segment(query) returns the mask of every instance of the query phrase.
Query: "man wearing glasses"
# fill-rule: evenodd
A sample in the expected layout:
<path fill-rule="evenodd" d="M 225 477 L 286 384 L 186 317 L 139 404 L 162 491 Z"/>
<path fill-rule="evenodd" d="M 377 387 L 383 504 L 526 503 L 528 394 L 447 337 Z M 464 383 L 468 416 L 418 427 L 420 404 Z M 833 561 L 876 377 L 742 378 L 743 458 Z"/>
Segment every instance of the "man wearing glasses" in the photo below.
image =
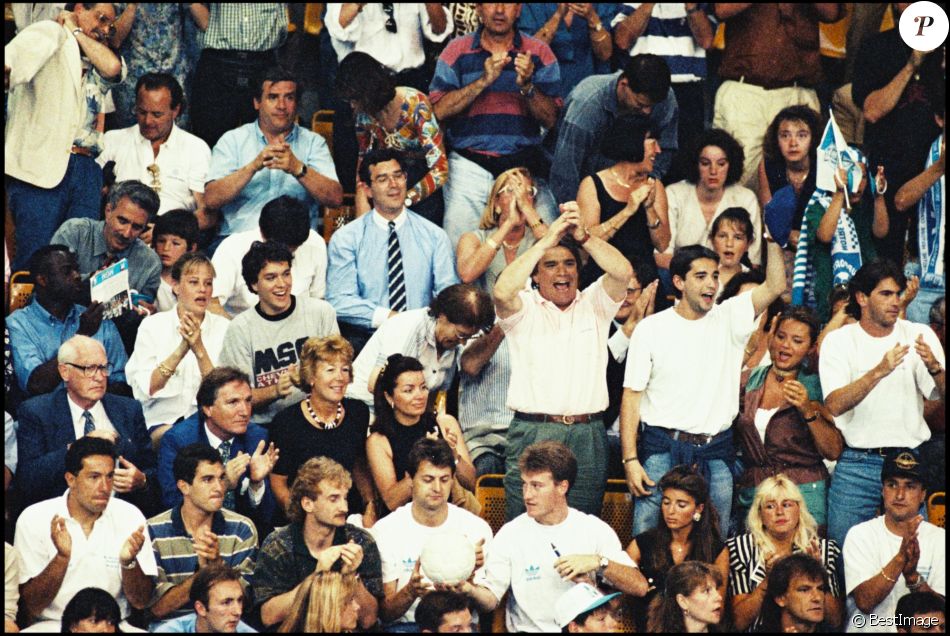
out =
<path fill-rule="evenodd" d="M 376 329 L 391 317 L 403 312 L 427 307 L 434 297 L 448 286 L 458 283 L 453 254 L 445 231 L 405 207 L 407 188 L 405 167 L 400 151 L 381 149 L 368 152 L 360 167 L 360 180 L 368 186 L 374 206 L 373 210 L 335 232 L 328 248 L 327 299 L 336 311 L 342 335 L 349 339 L 358 354 Z"/>
<path fill-rule="evenodd" d="M 146 427 L 141 405 L 133 399 L 106 393 L 107 381 L 112 367 L 100 342 L 84 335 L 76 335 L 62 343 L 57 356 L 57 368 L 63 383 L 55 391 L 28 400 L 22 404 L 18 412 L 19 489 L 25 505 L 60 496 L 67 486 L 64 478 L 66 450 L 74 442 L 83 436 L 98 437 L 115 443 L 119 457 L 115 465 L 114 491 L 149 514 L 158 511 L 157 497 L 146 497 L 147 488 L 155 473 L 157 462 Z"/>
<path fill-rule="evenodd" d="M 105 92 L 126 74 L 120 58 L 104 43 L 111 31 L 115 13 L 112 3 L 92 4 L 76 3 L 74 11 L 62 12 L 58 21 L 44 20 L 23 29 L 5 48 L 5 85 L 10 88 L 5 133 L 5 169 L 10 207 L 15 221 L 16 252 L 13 264 L 14 269 L 24 269 L 34 251 L 48 243 L 54 232 L 65 220 L 73 218 L 98 218 L 102 173 L 95 160 L 101 148 L 102 133 L 96 129 L 97 109 Z"/>

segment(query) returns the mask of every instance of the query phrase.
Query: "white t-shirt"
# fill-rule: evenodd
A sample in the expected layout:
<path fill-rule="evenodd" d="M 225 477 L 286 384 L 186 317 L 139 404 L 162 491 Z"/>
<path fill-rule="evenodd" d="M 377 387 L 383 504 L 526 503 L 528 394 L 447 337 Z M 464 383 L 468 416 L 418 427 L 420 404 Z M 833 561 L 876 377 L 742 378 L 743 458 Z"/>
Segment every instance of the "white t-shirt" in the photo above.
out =
<path fill-rule="evenodd" d="M 68 490 L 62 496 L 42 501 L 28 507 L 18 518 L 15 536 L 15 546 L 19 555 L 20 585 L 24 584 L 41 573 L 58 552 L 50 536 L 50 525 L 54 514 L 63 517 L 72 540 L 72 552 L 64 579 L 54 599 L 40 614 L 38 619 L 59 621 L 66 606 L 73 596 L 82 589 L 93 585 L 106 591 L 117 600 L 122 618 L 129 617 L 130 607 L 122 589 L 121 568 L 119 553 L 126 539 L 141 526 L 146 525 L 146 520 L 137 507 L 113 496 L 87 538 L 78 522 L 73 519 L 67 509 Z M 151 542 L 146 529 L 144 544 L 136 557 L 143 573 L 152 577 L 157 576 L 157 568 Z"/>
<path fill-rule="evenodd" d="M 852 594 L 856 587 L 875 576 L 880 576 L 880 571 L 897 553 L 903 539 L 886 528 L 883 515 L 852 527 L 847 534 L 842 555 L 845 568 L 845 579 L 849 612 L 847 632 L 897 632 L 894 625 L 872 624 L 870 617 L 856 608 Z M 929 587 L 941 595 L 946 594 L 946 545 L 945 530 L 925 521 L 920 524 L 918 531 L 920 554 L 917 571 L 926 580 Z M 903 576 L 899 576 L 890 594 L 870 612 L 878 618 L 894 618 L 898 600 L 909 592 Z M 859 614 L 863 619 L 855 619 Z"/>
<path fill-rule="evenodd" d="M 492 540 L 491 528 L 482 518 L 454 505 L 448 503 L 448 514 L 444 523 L 436 527 L 430 527 L 419 524 L 412 516 L 412 501 L 392 512 L 374 525 L 370 531 L 376 541 L 382 563 L 382 584 L 397 581 L 397 590 L 405 586 L 410 580 L 416 562 L 419 558 L 425 545 L 431 536 L 442 533 L 453 533 L 462 534 L 474 544 L 484 538 L 483 550 L 485 555 L 489 554 L 489 545 Z M 393 622 L 414 622 L 416 608 L 420 599 L 416 599 L 404 615 Z M 473 615 L 473 625 L 476 625 L 477 615 Z M 423 580 L 432 583 L 423 573 Z"/>
<path fill-rule="evenodd" d="M 213 284 L 213 296 L 219 300 L 227 312 L 234 316 L 257 304 L 259 297 L 248 288 L 241 273 L 241 262 L 254 241 L 263 241 L 259 228 L 247 231 L 233 234 L 223 240 L 212 257 L 215 273 Z M 291 267 L 292 283 L 291 293 L 299 297 L 324 298 L 326 289 L 327 255 L 326 242 L 314 231 L 310 229 L 308 239 L 294 251 Z"/>
<path fill-rule="evenodd" d="M 554 562 L 561 556 L 580 554 L 597 554 L 622 565 L 637 567 L 632 559 L 624 552 L 619 539 L 611 527 L 599 518 L 571 508 L 565 520 L 557 525 L 542 525 L 524 513 L 504 525 L 499 531 L 486 555 L 486 563 L 481 576 L 476 576 L 475 583 L 487 587 L 499 601 L 510 587 L 506 624 L 508 632 L 561 632 L 555 621 L 555 603 L 563 593 L 574 586 L 575 582 L 561 579 L 554 567 Z"/>
<path fill-rule="evenodd" d="M 890 335 L 879 338 L 870 336 L 857 322 L 831 332 L 823 342 L 819 364 L 820 380 L 825 398 L 835 391 L 856 381 L 881 362 L 885 354 L 897 344 L 909 345 L 910 350 L 897 368 L 877 384 L 865 398 L 854 408 L 836 417 L 835 424 L 841 431 L 848 446 L 853 448 L 906 447 L 914 448 L 930 438 L 930 431 L 923 417 L 923 399 L 939 399 L 935 382 L 914 347 L 915 340 L 921 333 L 941 365 L 945 365 L 945 355 L 936 335 L 929 326 L 898 319 Z"/>
<path fill-rule="evenodd" d="M 174 293 L 171 285 L 162 278 L 156 295 L 156 307 L 158 312 L 169 311 L 177 306 L 177 298 Z"/>
<path fill-rule="evenodd" d="M 623 387 L 643 392 L 640 408 L 641 420 L 651 425 L 696 434 L 715 435 L 729 428 L 738 412 L 739 404 L 739 385 L 744 347 L 756 326 L 751 294 L 745 293 L 715 306 L 701 319 L 688 321 L 671 308 L 645 318 L 633 332 L 626 363 Z"/>

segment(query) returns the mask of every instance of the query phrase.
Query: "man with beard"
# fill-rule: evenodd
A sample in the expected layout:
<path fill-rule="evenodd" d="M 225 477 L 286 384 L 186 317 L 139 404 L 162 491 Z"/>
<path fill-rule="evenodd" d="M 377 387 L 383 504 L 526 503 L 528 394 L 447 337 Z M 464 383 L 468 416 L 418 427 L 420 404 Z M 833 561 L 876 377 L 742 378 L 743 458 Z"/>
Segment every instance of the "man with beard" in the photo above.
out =
<path fill-rule="evenodd" d="M 932 436 L 924 418 L 924 399 L 943 399 L 945 395 L 945 356 L 939 341 L 930 326 L 899 319 L 902 292 L 906 286 L 904 274 L 896 264 L 882 260 L 864 265 L 849 282 L 849 313 L 860 317 L 858 322 L 841 328 L 828 335 L 822 344 L 819 369 L 826 407 L 835 418 L 835 424 L 843 434 L 846 446 L 838 460 L 828 495 L 828 535 L 841 545 L 850 527 L 874 517 L 880 502 L 880 475 L 885 456 L 894 448 L 905 447 L 916 449 Z"/>

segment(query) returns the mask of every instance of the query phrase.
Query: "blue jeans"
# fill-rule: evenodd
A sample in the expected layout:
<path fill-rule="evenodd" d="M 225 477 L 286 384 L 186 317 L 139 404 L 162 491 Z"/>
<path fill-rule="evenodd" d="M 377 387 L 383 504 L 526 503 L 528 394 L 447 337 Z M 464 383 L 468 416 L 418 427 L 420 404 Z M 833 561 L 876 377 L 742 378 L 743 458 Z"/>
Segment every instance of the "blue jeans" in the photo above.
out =
<path fill-rule="evenodd" d="M 393 623 L 382 627 L 383 632 L 388 633 L 420 633 L 420 628 L 417 622 L 401 622 L 399 623 Z"/>
<path fill-rule="evenodd" d="M 71 154 L 65 175 L 59 184 L 49 189 L 38 187 L 16 179 L 10 179 L 7 188 L 10 209 L 13 215 L 15 226 L 16 251 L 12 267 L 14 271 L 27 269 L 30 258 L 35 251 L 48 243 L 61 224 L 68 219 L 77 218 L 99 219 L 102 183 L 102 170 L 93 158 L 78 154 Z"/>
<path fill-rule="evenodd" d="M 921 286 L 915 299 L 908 307 L 906 311 L 907 320 L 918 323 L 925 324 L 929 324 L 929 312 L 934 303 L 945 296 L 945 289 L 933 288 Z M 908 262 L 905 267 L 905 276 L 919 276 L 921 272 L 921 268 L 919 262 Z"/>
<path fill-rule="evenodd" d="M 487 451 L 478 456 L 473 462 L 477 476 L 481 476 L 485 474 L 505 474 L 505 458 L 503 454 L 497 454 L 492 451 Z"/>
<path fill-rule="evenodd" d="M 443 188 L 444 194 L 444 217 L 443 226 L 450 239 L 454 251 L 462 234 L 477 230 L 495 180 L 490 171 L 452 151 L 449 155 L 449 173 L 451 177 Z M 535 201 L 536 210 L 545 223 L 550 224 L 559 216 L 558 208 L 550 189 L 544 179 L 535 178 L 535 186 L 538 191 Z"/>
<path fill-rule="evenodd" d="M 673 467 L 669 453 L 656 453 L 645 459 L 643 466 L 650 479 L 657 483 L 648 497 L 637 497 L 634 509 L 632 531 L 634 537 L 647 530 L 654 528 L 660 521 L 660 504 L 662 495 L 658 487 L 660 479 Z M 724 542 L 727 537 L 731 515 L 733 486 L 734 480 L 726 461 L 714 459 L 707 461 L 711 475 L 710 498 L 718 513 L 721 537 Z"/>
<path fill-rule="evenodd" d="M 831 481 L 828 497 L 828 538 L 835 540 L 842 549 L 846 535 L 853 526 L 876 517 L 881 503 L 881 474 L 884 458 L 876 453 L 870 453 L 864 450 L 846 447 L 837 461 Z"/>

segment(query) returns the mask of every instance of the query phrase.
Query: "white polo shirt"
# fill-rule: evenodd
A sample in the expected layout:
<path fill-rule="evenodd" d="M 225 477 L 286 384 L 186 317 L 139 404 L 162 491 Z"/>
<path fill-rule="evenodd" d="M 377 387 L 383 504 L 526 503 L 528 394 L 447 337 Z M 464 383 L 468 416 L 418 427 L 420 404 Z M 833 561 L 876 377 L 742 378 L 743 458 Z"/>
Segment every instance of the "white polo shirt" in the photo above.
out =
<path fill-rule="evenodd" d="M 130 127 L 106 132 L 102 141 L 103 151 L 96 159 L 101 167 L 109 161 L 115 161 L 115 173 L 117 181 L 137 180 L 147 185 L 153 184 L 153 178 L 147 167 L 154 165 L 159 166 L 158 181 L 161 185 L 159 193 L 160 202 L 159 215 L 173 209 L 185 208 L 193 211 L 197 206 L 192 192 L 203 193 L 212 151 L 202 139 L 173 125 L 167 141 L 160 146 L 158 156 L 154 155 L 150 141 L 141 135 L 137 124 Z"/>
<path fill-rule="evenodd" d="M 215 270 L 215 277 L 213 283 L 213 295 L 233 317 L 258 303 L 258 296 L 248 288 L 241 273 L 241 263 L 254 241 L 264 241 L 259 228 L 233 234 L 224 239 L 215 252 L 212 260 Z M 327 249 L 324 239 L 314 231 L 310 230 L 307 240 L 294 251 L 291 267 L 292 283 L 292 293 L 299 297 L 324 298 L 326 289 L 327 259 Z"/>
<path fill-rule="evenodd" d="M 59 621 L 67 604 L 78 591 L 90 586 L 100 587 L 117 599 L 122 618 L 128 618 L 130 607 L 122 589 L 121 568 L 119 553 L 127 538 L 141 526 L 146 525 L 146 519 L 137 507 L 113 496 L 87 538 L 79 523 L 72 518 L 67 507 L 68 489 L 62 496 L 33 504 L 23 511 L 16 524 L 15 546 L 19 554 L 20 574 L 19 581 L 21 585 L 36 577 L 46 568 L 58 552 L 51 538 L 50 528 L 53 517 L 57 514 L 64 519 L 72 541 L 71 557 L 61 586 L 53 601 L 41 613 L 38 619 Z M 146 528 L 145 542 L 137 556 L 138 565 L 146 576 L 157 577 L 157 568 L 151 542 Z"/>

